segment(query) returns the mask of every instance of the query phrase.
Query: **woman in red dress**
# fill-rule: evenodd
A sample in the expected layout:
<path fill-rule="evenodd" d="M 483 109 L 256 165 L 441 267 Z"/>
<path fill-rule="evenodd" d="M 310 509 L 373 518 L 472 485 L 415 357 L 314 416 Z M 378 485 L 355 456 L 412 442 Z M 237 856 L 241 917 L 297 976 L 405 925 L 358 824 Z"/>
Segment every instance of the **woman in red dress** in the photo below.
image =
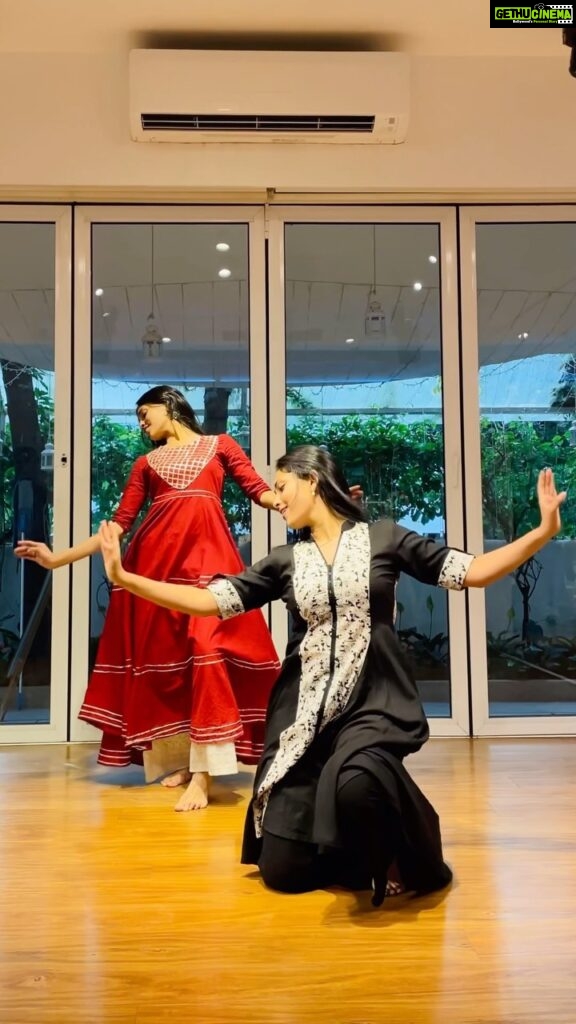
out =
<path fill-rule="evenodd" d="M 198 619 L 162 608 L 114 586 L 94 666 L 79 717 L 103 731 L 98 763 L 120 767 L 143 762 L 147 781 L 161 777 L 165 786 L 187 786 L 175 809 L 183 812 L 208 805 L 209 777 L 236 773 L 238 758 L 245 763 L 257 763 L 263 749 L 264 721 L 268 697 L 279 670 L 278 658 L 261 612 L 256 610 L 241 620 Z M 113 520 L 119 537 L 130 530 L 145 502 L 150 504 L 146 517 L 133 535 L 124 560 L 130 571 L 160 580 L 204 586 L 216 573 L 240 573 L 244 566 L 225 519 L 221 499 L 225 475 L 230 475 L 250 498 L 267 509 L 275 508 L 278 500 L 237 443 L 229 435 L 205 436 L 191 407 L 178 390 L 161 385 L 146 392 L 137 402 L 137 414 L 142 430 L 156 446 L 150 453 L 136 460 Z M 98 534 L 87 541 L 55 554 L 43 543 L 22 539 L 14 552 L 52 570 L 95 553 L 100 547 Z"/>

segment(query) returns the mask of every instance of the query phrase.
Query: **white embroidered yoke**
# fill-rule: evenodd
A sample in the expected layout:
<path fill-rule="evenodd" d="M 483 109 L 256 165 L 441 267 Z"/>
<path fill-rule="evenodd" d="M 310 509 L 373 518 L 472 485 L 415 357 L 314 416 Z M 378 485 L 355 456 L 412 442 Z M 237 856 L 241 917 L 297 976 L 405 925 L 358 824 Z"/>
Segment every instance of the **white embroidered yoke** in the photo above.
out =
<path fill-rule="evenodd" d="M 171 487 L 177 490 L 183 490 L 190 486 L 214 456 L 218 445 L 218 436 L 200 436 L 198 440 L 189 444 L 175 445 L 161 445 L 145 456 L 152 469 Z"/>

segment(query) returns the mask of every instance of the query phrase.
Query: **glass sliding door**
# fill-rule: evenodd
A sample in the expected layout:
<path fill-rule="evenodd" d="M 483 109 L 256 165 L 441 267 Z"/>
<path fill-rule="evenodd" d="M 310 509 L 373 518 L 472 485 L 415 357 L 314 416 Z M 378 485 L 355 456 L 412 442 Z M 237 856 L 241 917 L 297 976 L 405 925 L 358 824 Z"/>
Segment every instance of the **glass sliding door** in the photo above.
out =
<path fill-rule="evenodd" d="M 85 537 L 114 512 L 135 458 L 151 449 L 139 430 L 135 413 L 136 399 L 156 384 L 169 384 L 182 390 L 209 434 L 229 433 L 237 440 L 264 476 L 267 472 L 265 437 L 263 227 L 261 211 L 191 210 L 147 208 L 141 211 L 80 211 L 78 215 L 79 248 L 88 258 L 81 297 L 83 335 L 82 379 L 77 382 L 87 400 L 77 413 L 78 438 L 87 451 L 87 471 L 77 485 L 77 539 Z M 93 664 L 108 604 L 108 586 L 99 557 L 90 566 L 77 565 L 77 586 L 86 616 L 83 641 L 75 646 L 75 705 L 80 704 L 88 674 Z M 246 563 L 266 553 L 268 541 L 266 513 L 255 508 L 235 483 L 225 482 L 224 505 L 229 526 Z M 88 735 L 89 727 L 74 723 L 74 735 Z"/>
<path fill-rule="evenodd" d="M 326 445 L 339 457 L 351 483 L 361 483 L 370 517 L 386 516 L 459 547 L 482 551 L 511 540 L 536 522 L 535 483 L 539 467 L 551 464 L 561 487 L 569 490 L 561 535 L 519 571 L 487 591 L 462 595 L 424 588 L 404 578 L 399 588 L 397 625 L 436 735 L 576 733 L 576 569 L 572 479 L 576 470 L 576 216 L 571 206 L 461 208 L 457 267 L 456 208 L 410 207 L 78 207 L 74 214 L 74 308 L 72 317 L 72 211 L 62 206 L 0 206 L 0 742 L 81 739 L 96 735 L 76 719 L 109 601 L 107 584 L 98 558 L 50 574 L 13 558 L 14 541 L 24 534 L 59 548 L 84 540 L 115 507 L 134 459 L 145 448 L 135 420 L 135 401 L 150 385 L 168 382 L 184 390 L 210 432 L 233 434 L 265 478 L 285 448 L 306 440 Z M 286 538 L 283 521 L 250 504 L 228 483 L 225 498 L 228 521 L 246 562 L 256 560 Z M 277 648 L 282 651 L 287 631 L 284 609 L 275 605 L 271 617 Z"/>
<path fill-rule="evenodd" d="M 287 210 L 271 214 L 271 407 L 284 413 L 272 427 L 274 456 L 302 442 L 324 445 L 339 459 L 350 483 L 361 484 L 370 520 L 387 516 L 424 534 L 460 546 L 462 514 L 458 493 L 460 456 L 458 423 L 459 399 L 454 268 L 454 222 L 451 214 L 435 211 Z M 464 598 L 436 588 L 427 588 L 405 576 L 398 587 L 397 630 L 417 680 L 426 711 L 443 733 L 461 732 L 467 729 L 466 654 L 463 641 Z"/>
<path fill-rule="evenodd" d="M 68 211 L 47 207 L 28 208 L 0 207 L 0 725 L 0 742 L 65 740 L 66 736 L 67 682 L 68 572 L 63 568 L 52 575 L 34 562 L 15 559 L 12 547 L 23 537 L 58 547 L 67 546 L 69 533 L 70 283 L 70 217 Z"/>
<path fill-rule="evenodd" d="M 491 733 L 576 732 L 576 519 L 571 498 L 576 478 L 576 217 L 572 209 L 515 208 L 463 211 L 464 344 L 472 357 L 467 361 L 466 402 L 468 448 L 469 528 L 474 545 L 489 550 L 514 539 L 540 521 L 535 491 L 539 469 L 553 467 L 559 488 L 570 492 L 562 513 L 563 532 L 523 566 L 472 600 L 473 687 L 475 731 Z"/>

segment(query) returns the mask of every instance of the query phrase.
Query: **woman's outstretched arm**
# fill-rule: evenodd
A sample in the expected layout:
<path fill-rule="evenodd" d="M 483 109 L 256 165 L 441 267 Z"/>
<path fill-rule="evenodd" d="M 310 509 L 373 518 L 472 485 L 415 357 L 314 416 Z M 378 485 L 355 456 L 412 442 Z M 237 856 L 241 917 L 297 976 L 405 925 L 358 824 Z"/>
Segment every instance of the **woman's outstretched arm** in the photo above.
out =
<path fill-rule="evenodd" d="M 189 615 L 202 616 L 219 615 L 219 609 L 216 601 L 209 590 L 183 584 L 176 584 L 159 581 L 125 571 L 122 565 L 118 531 L 114 528 L 116 524 L 104 521 L 100 527 L 98 535 L 106 573 L 111 582 L 136 595 L 168 609 L 179 611 Z"/>
<path fill-rule="evenodd" d="M 71 547 L 56 552 L 43 542 L 23 538 L 18 541 L 13 552 L 17 557 L 33 561 L 47 569 L 52 570 L 93 555 L 100 550 L 100 536 L 98 531 L 86 540 Z M 146 480 L 147 464 L 145 457 L 140 457 L 135 461 L 124 489 L 112 523 L 119 538 L 130 529 L 143 505 L 147 494 Z"/>
<path fill-rule="evenodd" d="M 561 529 L 560 507 L 566 497 L 566 492 L 556 492 L 553 472 L 549 469 L 544 469 L 539 473 L 537 489 L 541 518 L 540 525 L 509 544 L 475 557 L 469 568 L 464 581 L 464 587 L 484 587 L 496 581 L 519 567 L 544 546 Z"/>
<path fill-rule="evenodd" d="M 100 549 L 100 537 L 98 533 L 91 536 L 85 541 L 71 547 L 55 553 L 48 545 L 42 542 L 21 538 L 14 549 L 14 556 L 33 561 L 46 569 L 52 570 L 93 555 Z M 112 528 L 119 539 L 124 531 L 117 523 L 111 523 Z"/>

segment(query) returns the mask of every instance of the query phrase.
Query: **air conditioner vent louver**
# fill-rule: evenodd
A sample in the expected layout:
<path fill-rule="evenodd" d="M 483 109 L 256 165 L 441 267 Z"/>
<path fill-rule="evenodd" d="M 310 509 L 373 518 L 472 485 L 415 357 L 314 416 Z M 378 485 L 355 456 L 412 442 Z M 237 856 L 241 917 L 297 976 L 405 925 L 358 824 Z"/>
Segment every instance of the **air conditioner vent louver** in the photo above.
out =
<path fill-rule="evenodd" d="M 370 133 L 374 131 L 375 115 L 268 115 L 246 114 L 224 114 L 142 113 L 141 117 L 142 129 L 148 131 L 225 132 L 251 132 L 280 133 L 289 132 L 306 133 L 339 132 Z"/>

